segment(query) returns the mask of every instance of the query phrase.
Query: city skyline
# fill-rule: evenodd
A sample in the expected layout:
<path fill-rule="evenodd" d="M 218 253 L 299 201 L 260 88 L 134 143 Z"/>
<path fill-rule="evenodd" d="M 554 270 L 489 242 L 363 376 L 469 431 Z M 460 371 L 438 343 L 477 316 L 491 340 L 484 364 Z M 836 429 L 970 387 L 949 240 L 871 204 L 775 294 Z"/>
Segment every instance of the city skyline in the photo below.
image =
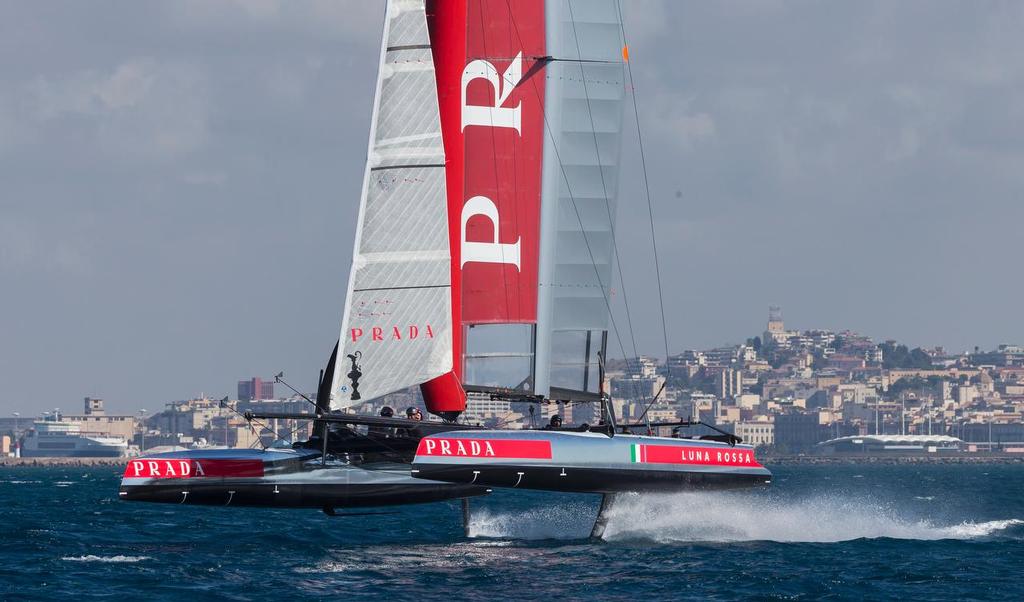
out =
<path fill-rule="evenodd" d="M 932 368 L 938 371 L 948 368 L 955 359 L 962 358 L 973 361 L 979 352 L 981 357 L 1009 349 L 1016 354 L 1024 345 L 1003 343 L 990 349 L 982 348 L 959 350 L 947 349 L 941 346 L 924 347 L 890 338 L 877 339 L 849 329 L 834 330 L 800 326 L 793 328 L 783 320 L 781 308 L 773 306 L 768 308 L 767 320 L 762 323 L 765 330 L 752 333 L 741 342 L 728 342 L 708 347 L 671 350 L 667 358 L 662 354 L 654 353 L 622 358 L 610 357 L 609 374 L 638 363 L 653 361 L 656 366 L 667 366 L 670 374 L 675 364 L 686 365 L 705 357 L 733 357 L 743 365 L 744 348 L 756 358 L 759 350 L 770 346 L 775 342 L 795 337 L 819 351 L 825 347 L 830 347 L 836 338 L 849 338 L 857 341 L 860 348 L 851 358 L 866 359 L 881 365 L 884 349 L 902 348 L 915 352 L 924 351 Z M 277 377 L 246 376 L 223 390 L 213 389 L 196 393 L 185 393 L 150 404 L 148 408 L 129 402 L 116 403 L 110 406 L 116 413 L 153 416 L 176 404 L 199 400 L 216 400 L 223 397 L 232 401 L 285 400 L 305 402 L 300 394 L 315 397 L 315 389 L 294 391 L 286 384 L 288 380 L 281 374 L 281 389 L 275 387 Z M 74 411 L 83 398 L 77 398 L 65 406 L 59 405 L 44 408 L 33 414 L 31 409 L 26 413 L 15 407 L 10 411 L 29 421 L 33 416 L 50 415 L 54 410 Z M 107 399 L 87 394 L 84 398 L 87 408 L 91 400 L 104 403 Z M 367 401 L 371 408 L 390 402 L 385 398 Z M 396 392 L 399 397 L 417 393 L 410 389 Z M 610 392 L 613 398 L 618 398 L 613 378 Z M 868 345 L 874 352 L 865 355 L 863 345 Z M 832 360 L 847 357 L 845 351 Z M 719 366 L 718 360 L 714 360 L 713 365 Z M 753 343 L 757 349 L 749 347 Z"/>
<path fill-rule="evenodd" d="M 300 389 L 311 390 L 338 334 L 365 148 L 382 7 L 371 3 L 223 5 L 186 3 L 162 6 L 119 6 L 116 24 L 93 6 L 8 5 L 0 29 L 11 50 L 0 58 L 0 173 L 6 189 L 0 208 L 0 277 L 5 293 L 0 317 L 0 368 L 6 379 L 0 412 L 39 412 L 92 396 L 104 398 L 112 411 L 162 407 L 164 402 L 204 391 L 228 394 L 238 379 L 281 371 Z M 962 351 L 1024 341 L 1016 303 L 1024 289 L 1016 274 L 1016 226 L 1024 216 L 1020 163 L 1024 150 L 1013 100 L 1024 94 L 1018 35 L 1024 12 L 1014 5 L 977 10 L 958 4 L 678 4 L 653 2 L 624 5 L 665 281 L 670 353 L 740 342 L 762 331 L 765 306 L 782 305 L 787 322 L 798 328 L 851 329 L 880 340 Z M 657 310 L 648 226 L 631 115 L 627 110 L 617 240 L 628 281 L 616 284 L 616 303 L 629 294 L 639 353 L 664 356 Z"/>

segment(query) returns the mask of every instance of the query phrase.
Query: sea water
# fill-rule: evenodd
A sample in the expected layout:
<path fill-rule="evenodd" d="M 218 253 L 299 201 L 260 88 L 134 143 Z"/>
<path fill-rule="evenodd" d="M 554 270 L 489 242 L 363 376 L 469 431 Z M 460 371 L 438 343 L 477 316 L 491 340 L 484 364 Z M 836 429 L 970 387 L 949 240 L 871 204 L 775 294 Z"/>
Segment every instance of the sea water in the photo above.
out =
<path fill-rule="evenodd" d="M 612 508 L 604 542 L 587 539 L 598 503 L 597 496 L 502 490 L 473 501 L 469 537 L 464 536 L 458 502 L 381 509 L 391 514 L 331 518 L 317 511 L 184 506 L 120 502 L 116 497 L 120 471 L 113 468 L 0 468 L 0 599 L 145 598 L 149 600 L 266 599 L 506 600 L 511 599 L 903 599 L 1024 599 L 1024 464 L 1011 465 L 779 466 L 772 487 L 756 492 L 621 496 Z"/>

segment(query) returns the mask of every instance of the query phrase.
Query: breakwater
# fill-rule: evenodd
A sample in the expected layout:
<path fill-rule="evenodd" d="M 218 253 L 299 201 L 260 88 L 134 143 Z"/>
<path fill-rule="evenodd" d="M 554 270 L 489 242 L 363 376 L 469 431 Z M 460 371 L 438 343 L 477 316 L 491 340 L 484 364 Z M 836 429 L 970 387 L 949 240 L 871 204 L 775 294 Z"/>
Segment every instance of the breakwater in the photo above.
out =
<path fill-rule="evenodd" d="M 62 466 L 77 466 L 81 467 L 96 466 L 124 466 L 130 459 L 121 457 L 113 458 L 109 457 L 103 458 L 73 457 L 36 457 L 26 458 L 2 457 L 0 461 L 0 467 L 39 467 Z"/>

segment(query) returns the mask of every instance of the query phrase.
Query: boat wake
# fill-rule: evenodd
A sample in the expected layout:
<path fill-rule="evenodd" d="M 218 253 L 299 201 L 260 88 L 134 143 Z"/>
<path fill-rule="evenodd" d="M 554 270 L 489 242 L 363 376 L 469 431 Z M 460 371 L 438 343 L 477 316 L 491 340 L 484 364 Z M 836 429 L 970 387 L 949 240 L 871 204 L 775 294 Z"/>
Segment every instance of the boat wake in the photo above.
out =
<path fill-rule="evenodd" d="M 925 518 L 910 518 L 893 507 L 866 499 L 846 496 L 816 496 L 793 500 L 783 500 L 732 493 L 688 493 L 668 495 L 621 496 L 612 507 L 605 540 L 645 539 L 660 542 L 726 542 L 749 541 L 802 542 L 834 542 L 882 538 L 916 540 L 967 539 L 984 538 L 1023 524 L 1024 520 L 1015 519 L 944 524 Z"/>
<path fill-rule="evenodd" d="M 999 535 L 1024 526 L 1024 519 L 1013 519 L 976 522 L 943 523 L 934 519 L 910 517 L 908 513 L 870 499 L 823 495 L 788 500 L 737 493 L 714 493 L 621 495 L 612 507 L 604 537 L 605 541 L 653 541 L 658 543 L 759 541 L 825 543 L 884 538 L 909 540 L 976 539 Z M 470 524 L 470 537 L 535 540 L 542 539 L 576 539 L 588 537 L 596 511 L 596 506 L 581 503 L 515 513 L 475 512 Z"/>
<path fill-rule="evenodd" d="M 122 555 L 108 556 L 84 555 L 73 557 L 62 557 L 62 560 L 68 561 L 83 562 L 121 563 L 131 563 L 140 562 L 151 558 L 147 556 L 130 556 Z"/>
<path fill-rule="evenodd" d="M 588 536 L 595 516 L 596 507 L 581 501 L 542 509 L 533 509 L 521 512 L 494 512 L 487 510 L 473 510 L 469 531 L 469 537 L 530 540 L 553 539 L 579 539 Z"/>

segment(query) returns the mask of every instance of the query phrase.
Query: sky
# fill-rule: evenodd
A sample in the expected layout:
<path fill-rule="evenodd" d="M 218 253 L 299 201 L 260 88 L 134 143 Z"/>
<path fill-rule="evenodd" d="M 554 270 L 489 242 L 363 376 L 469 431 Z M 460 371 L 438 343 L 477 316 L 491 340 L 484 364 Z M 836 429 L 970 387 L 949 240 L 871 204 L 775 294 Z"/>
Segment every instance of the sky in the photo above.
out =
<path fill-rule="evenodd" d="M 84 396 L 103 397 L 112 411 L 157 410 L 170 401 L 198 395 L 234 395 L 236 380 L 281 372 L 300 389 L 311 390 L 338 334 L 366 147 L 384 4 L 369 1 L 181 0 L 174 2 L 0 2 L 0 414 L 79 409 Z M 1024 219 L 1024 19 L 1024 4 L 1016 2 L 622 1 L 640 119 L 628 109 L 617 236 L 627 279 L 616 290 L 628 294 L 639 351 L 664 355 L 636 127 L 643 133 L 672 352 L 742 341 L 763 331 L 769 305 L 781 306 L 789 328 L 850 328 L 876 338 L 958 350 L 1024 341 L 1020 232 Z"/>

